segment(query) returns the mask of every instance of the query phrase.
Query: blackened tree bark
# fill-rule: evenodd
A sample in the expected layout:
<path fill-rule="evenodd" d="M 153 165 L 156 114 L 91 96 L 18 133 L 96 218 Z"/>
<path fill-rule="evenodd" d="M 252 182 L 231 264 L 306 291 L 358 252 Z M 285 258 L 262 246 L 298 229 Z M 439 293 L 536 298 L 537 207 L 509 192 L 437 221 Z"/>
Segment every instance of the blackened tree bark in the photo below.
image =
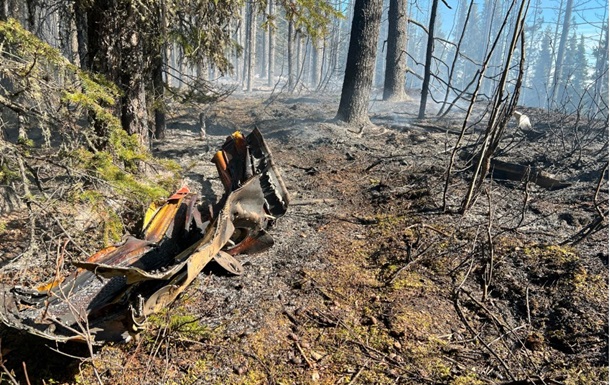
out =
<path fill-rule="evenodd" d="M 157 51 L 153 48 L 151 53 L 153 56 L 152 68 L 153 74 L 152 78 L 153 82 L 154 99 L 153 106 L 155 125 L 154 135 L 156 139 L 164 139 L 166 131 L 165 95 L 165 83 L 163 77 L 164 70 L 167 59 L 166 53 L 167 49 L 167 43 L 163 42 L 160 47 L 161 49 Z M 165 2 L 161 2 L 157 15 L 160 28 L 156 29 L 154 38 L 158 41 L 162 41 L 166 32 L 166 15 Z"/>
<path fill-rule="evenodd" d="M 88 68 L 89 64 L 88 55 L 88 31 L 87 10 L 82 6 L 81 2 L 77 1 L 74 4 L 74 14 L 76 34 L 77 46 L 77 50 L 80 67 L 84 69 Z"/>
<path fill-rule="evenodd" d="M 5 0 L 0 0 L 0 21 L 6 21 L 8 17 L 7 13 L 7 1 Z"/>
<path fill-rule="evenodd" d="M 391 100 L 396 101 L 403 100 L 405 96 L 404 88 L 405 84 L 406 64 L 406 53 L 407 33 L 406 0 L 390 0 L 389 4 L 388 21 L 388 31 L 386 61 L 383 100 Z"/>
<path fill-rule="evenodd" d="M 356 0 L 351 30 L 347 61 L 340 102 L 336 119 L 352 124 L 364 125 L 370 122 L 367 114 L 369 98 L 374 74 L 377 44 L 383 4 L 382 0 Z"/>
<path fill-rule="evenodd" d="M 145 71 L 147 58 L 144 54 L 144 40 L 138 23 L 139 15 L 128 2 L 117 0 L 95 0 L 87 10 L 87 68 L 94 72 L 103 74 L 111 81 L 115 82 L 123 92 L 118 106 L 122 127 L 128 134 L 136 134 L 141 144 L 149 148 L 150 140 L 145 85 Z M 93 122 L 99 138 L 108 138 L 107 127 L 99 122 Z M 97 145 L 102 149 L 106 144 L 102 140 Z"/>
<path fill-rule="evenodd" d="M 165 83 L 163 79 L 164 65 L 163 55 L 159 54 L 154 60 L 153 66 L 153 85 L 155 100 L 153 108 L 154 109 L 155 129 L 155 139 L 164 139 L 166 130 L 166 117 L 164 105 L 164 97 Z"/>
<path fill-rule="evenodd" d="M 255 62 L 256 60 L 256 15 L 253 2 L 248 1 L 246 15 L 247 20 L 246 29 L 246 41 L 247 51 L 245 59 L 244 68 L 246 87 L 246 92 L 251 92 L 253 83 Z"/>
<path fill-rule="evenodd" d="M 428 31 L 428 35 L 426 57 L 424 72 L 424 77 L 422 87 L 419 111 L 418 118 L 422 120 L 425 116 L 426 106 L 428 94 L 428 90 L 431 74 L 431 67 L 434 44 L 434 29 L 436 20 L 438 4 L 438 0 L 433 0 Z"/>

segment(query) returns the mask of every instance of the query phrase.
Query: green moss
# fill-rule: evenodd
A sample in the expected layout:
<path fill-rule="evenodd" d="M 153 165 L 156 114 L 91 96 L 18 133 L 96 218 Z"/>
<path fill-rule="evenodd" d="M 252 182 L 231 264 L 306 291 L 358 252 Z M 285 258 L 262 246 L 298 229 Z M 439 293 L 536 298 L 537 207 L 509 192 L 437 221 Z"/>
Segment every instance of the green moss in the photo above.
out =
<path fill-rule="evenodd" d="M 557 263 L 562 264 L 573 262 L 580 259 L 572 248 L 566 246 L 550 245 L 542 246 L 544 245 L 535 245 L 530 247 L 526 247 L 524 250 L 525 255 L 530 258 L 534 258 L 546 260 L 550 260 L 557 261 Z"/>
<path fill-rule="evenodd" d="M 34 141 L 30 139 L 22 137 L 19 137 L 17 143 L 27 147 L 33 147 L 34 145 Z"/>
<path fill-rule="evenodd" d="M 106 246 L 113 244 L 117 242 L 122 238 L 124 231 L 124 227 L 120 217 L 116 213 L 112 211 L 108 211 L 102 214 L 103 222 L 103 241 Z"/>
<path fill-rule="evenodd" d="M 395 279 L 392 283 L 392 289 L 396 290 L 405 289 L 416 289 L 424 287 L 429 287 L 432 283 L 425 283 L 424 277 L 420 274 L 416 272 L 408 271 L 404 271 L 400 273 L 399 278 Z"/>
<path fill-rule="evenodd" d="M 210 365 L 209 361 L 204 358 L 196 361 L 189 367 L 184 375 L 181 379 L 166 382 L 169 385 L 188 385 L 198 383 L 200 383 L 202 375 L 206 373 L 209 369 Z"/>
<path fill-rule="evenodd" d="M 589 365 L 584 365 L 587 367 L 579 366 L 565 370 L 563 374 L 566 377 L 563 383 L 566 385 L 580 385 L 597 384 L 608 383 L 608 366 L 600 367 L 592 367 Z"/>
<path fill-rule="evenodd" d="M 127 164 L 132 164 L 126 168 L 122 168 L 115 162 L 112 154 L 107 151 L 100 151 L 96 153 L 92 153 L 84 149 L 80 149 L 73 152 L 72 156 L 79 167 L 88 171 L 95 172 L 99 178 L 105 181 L 118 191 L 117 193 L 127 198 L 134 203 L 138 203 L 142 206 L 148 205 L 148 203 L 169 195 L 168 191 L 154 182 L 138 174 L 133 163 L 136 159 L 143 159 L 128 151 L 130 158 L 123 158 Z"/>
<path fill-rule="evenodd" d="M 479 376 L 474 373 L 467 373 L 469 374 L 461 375 L 451 380 L 450 385 L 483 385 L 486 383 L 481 380 L 477 377 Z"/>
<path fill-rule="evenodd" d="M 10 168 L 5 164 L 3 164 L 0 168 L 0 182 L 5 183 L 7 184 L 20 178 L 18 173 L 17 171 Z"/>
<path fill-rule="evenodd" d="M 167 335 L 170 335 L 179 338 L 191 340 L 198 340 L 211 339 L 213 332 L 208 326 L 204 325 L 200 322 L 199 318 L 191 314 L 183 307 L 179 307 L 175 309 L 166 310 L 156 314 L 151 315 L 148 319 L 149 325 L 154 328 L 162 328 L 167 329 Z"/>
<path fill-rule="evenodd" d="M 261 369 L 250 369 L 241 377 L 235 382 L 236 384 L 247 385 L 262 384 L 266 382 L 267 378 L 267 374 Z"/>

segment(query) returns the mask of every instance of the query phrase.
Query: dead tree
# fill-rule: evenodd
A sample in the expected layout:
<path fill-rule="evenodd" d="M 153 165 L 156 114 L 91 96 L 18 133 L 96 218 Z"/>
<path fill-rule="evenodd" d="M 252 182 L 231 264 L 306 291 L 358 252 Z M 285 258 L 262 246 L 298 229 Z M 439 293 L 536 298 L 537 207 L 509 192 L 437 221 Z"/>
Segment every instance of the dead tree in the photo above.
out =
<path fill-rule="evenodd" d="M 422 120 L 425 116 L 426 106 L 428 94 L 428 90 L 431 74 L 432 57 L 434 48 L 434 31 L 437 13 L 438 4 L 439 0 L 433 0 L 428 29 L 428 35 L 425 66 L 424 69 L 424 75 L 421 93 L 420 105 L 419 109 L 418 118 Z"/>
<path fill-rule="evenodd" d="M 443 195 L 443 211 L 447 210 L 447 195 L 456 156 L 466 132 L 469 127 L 469 120 L 473 110 L 487 70 L 504 31 L 507 27 L 510 14 L 516 2 L 513 0 L 509 9 L 505 16 L 501 25 L 492 43 L 480 68 L 473 76 L 473 82 L 476 80 L 475 88 L 470 97 L 470 101 L 462 125 L 460 133 L 451 153 L 446 173 L 446 177 Z"/>
<path fill-rule="evenodd" d="M 519 10 L 513 34 L 510 43 L 502 74 L 497 87 L 486 131 L 478 153 L 474 158 L 473 177 L 462 203 L 460 211 L 464 213 L 471 207 L 474 195 L 479 191 L 487 174 L 490 170 L 492 157 L 498 147 L 508 122 L 512 115 L 518 100 L 524 71 L 525 53 L 525 38 L 524 34 L 525 16 L 529 2 L 522 1 Z M 511 68 L 511 62 L 519 40 L 521 41 L 520 52 L 519 70 L 514 90 L 511 94 L 506 89 Z"/>

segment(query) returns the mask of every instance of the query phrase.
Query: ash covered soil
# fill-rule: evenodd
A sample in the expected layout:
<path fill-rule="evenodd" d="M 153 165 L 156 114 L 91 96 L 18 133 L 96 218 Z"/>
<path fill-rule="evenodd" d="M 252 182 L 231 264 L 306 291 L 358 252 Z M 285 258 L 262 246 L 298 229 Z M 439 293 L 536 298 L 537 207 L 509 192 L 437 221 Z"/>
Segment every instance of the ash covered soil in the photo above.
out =
<path fill-rule="evenodd" d="M 95 352 L 93 363 L 103 383 L 258 384 L 439 384 L 587 384 L 608 383 L 608 226 L 605 220 L 585 237 L 585 232 L 601 213 L 608 217 L 607 174 L 595 194 L 607 157 L 607 124 L 597 127 L 538 110 L 526 109 L 534 128 L 524 134 L 511 121 L 503 161 L 537 166 L 570 186 L 552 191 L 530 183 L 487 179 L 472 209 L 463 215 L 457 212 L 472 175 L 459 158 L 446 193 L 447 211 L 442 211 L 446 167 L 463 120 L 458 112 L 440 120 L 415 121 L 417 102 L 373 102 L 370 115 L 374 125 L 359 132 L 333 121 L 339 99 L 332 97 L 234 96 L 214 106 L 207 114 L 207 137 L 200 140 L 195 111 L 183 111 L 171 118 L 167 140 L 154 144 L 154 156 L 177 160 L 185 169 L 184 182 L 212 203 L 223 189 L 210 158 L 235 128 L 247 132 L 258 126 L 279 165 L 292 201 L 288 211 L 271 230 L 276 245 L 264 253 L 239 257 L 246 271 L 240 276 L 227 276 L 210 266 L 174 305 L 149 321 L 148 329 L 126 345 L 108 345 Z M 61 382 L 97 383 L 91 362 L 71 363 L 74 374 L 67 379 L 56 373 L 40 374 L 48 382 L 53 376 Z M 464 145 L 472 144 L 484 127 L 482 122 L 473 134 L 465 135 Z"/>

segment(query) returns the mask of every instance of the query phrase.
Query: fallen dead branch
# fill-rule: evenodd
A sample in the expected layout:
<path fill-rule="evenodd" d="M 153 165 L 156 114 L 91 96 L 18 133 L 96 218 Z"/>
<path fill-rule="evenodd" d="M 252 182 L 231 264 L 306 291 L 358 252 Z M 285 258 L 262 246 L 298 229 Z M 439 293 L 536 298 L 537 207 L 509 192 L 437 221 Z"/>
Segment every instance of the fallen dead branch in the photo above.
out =
<path fill-rule="evenodd" d="M 528 181 L 550 190 L 555 190 L 568 187 L 572 184 L 566 182 L 562 182 L 556 179 L 544 171 L 532 166 L 525 166 L 518 164 L 501 161 L 496 159 L 491 159 L 491 173 L 494 179 L 504 179 L 520 181 Z"/>

